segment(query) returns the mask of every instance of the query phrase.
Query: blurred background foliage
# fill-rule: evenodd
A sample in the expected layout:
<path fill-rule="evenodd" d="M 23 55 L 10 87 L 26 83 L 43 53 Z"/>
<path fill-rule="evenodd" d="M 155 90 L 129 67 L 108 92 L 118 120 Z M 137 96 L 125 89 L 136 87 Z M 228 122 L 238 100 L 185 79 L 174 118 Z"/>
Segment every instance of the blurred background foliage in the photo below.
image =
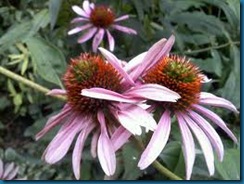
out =
<path fill-rule="evenodd" d="M 240 109 L 240 2 L 236 0 L 115 0 L 98 0 L 92 2 L 109 5 L 117 15 L 129 14 L 131 18 L 122 24 L 137 30 L 138 35 L 134 36 L 123 34 L 113 34 L 116 40 L 115 53 L 119 58 L 127 61 L 140 53 L 145 51 L 154 43 L 163 37 L 167 38 L 173 33 L 176 37 L 176 41 L 171 53 L 184 55 L 192 60 L 209 77 L 213 79 L 211 83 L 204 85 L 203 90 L 208 91 L 228 99 Z M 76 43 L 77 36 L 68 36 L 67 31 L 71 29 L 70 20 L 76 16 L 71 9 L 72 5 L 82 5 L 82 0 L 0 0 L 0 59 L 1 65 L 33 81 L 49 88 L 63 88 L 62 81 L 62 75 L 70 58 L 78 55 L 82 52 L 89 52 L 91 43 L 89 41 L 81 45 Z M 51 166 L 43 162 L 40 158 L 48 143 L 56 132 L 50 133 L 37 143 L 34 139 L 35 134 L 42 129 L 48 118 L 62 107 L 63 103 L 42 94 L 21 84 L 0 75 L 0 158 L 9 161 L 14 161 L 21 166 L 20 176 L 25 176 L 29 179 L 39 180 L 52 179 L 58 180 L 75 179 L 71 170 L 71 159 L 70 154 L 57 164 Z M 225 146 L 225 157 L 222 163 L 215 161 L 216 171 L 214 176 L 209 176 L 201 151 L 197 149 L 197 157 L 193 172 L 192 179 L 205 180 L 240 179 L 240 146 L 234 144 L 221 130 L 217 129 L 220 134 Z M 113 179 L 130 180 L 138 179 L 145 180 L 158 180 L 167 179 L 150 166 L 146 171 L 141 171 L 136 167 L 139 154 L 134 143 L 130 141 L 117 155 L 118 162 L 116 173 Z M 174 122 L 170 141 L 160 156 L 159 161 L 165 165 L 173 172 L 183 177 L 185 172 L 179 132 Z M 82 179 L 103 179 L 104 175 L 97 160 L 92 159 L 89 150 L 89 140 L 84 153 L 81 170 Z M 240 138 L 240 117 L 228 111 L 214 109 L 225 121 L 238 138 Z"/>

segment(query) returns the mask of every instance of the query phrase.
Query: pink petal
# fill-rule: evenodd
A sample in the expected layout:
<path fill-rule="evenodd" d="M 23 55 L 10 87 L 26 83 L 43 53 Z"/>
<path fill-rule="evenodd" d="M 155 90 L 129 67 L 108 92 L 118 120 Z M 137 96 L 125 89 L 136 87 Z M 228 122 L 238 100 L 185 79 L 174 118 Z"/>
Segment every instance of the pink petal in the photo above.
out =
<path fill-rule="evenodd" d="M 189 111 L 189 114 L 192 118 L 201 128 L 205 133 L 213 146 L 217 153 L 219 160 L 222 161 L 223 159 L 224 153 L 224 149 L 223 144 L 219 136 L 212 126 L 203 118 L 198 114 L 193 111 Z"/>
<path fill-rule="evenodd" d="M 129 72 L 133 70 L 137 67 L 142 63 L 144 57 L 146 56 L 147 52 L 144 52 L 140 54 L 135 57 L 131 60 L 125 65 L 124 70 L 127 72 Z"/>
<path fill-rule="evenodd" d="M 105 100 L 121 102 L 132 103 L 138 102 L 138 100 L 133 99 L 129 99 L 128 97 L 113 91 L 107 89 L 101 88 L 91 88 L 89 89 L 84 89 L 81 91 L 81 95 L 92 98 L 100 99 Z"/>
<path fill-rule="evenodd" d="M 111 27 L 122 32 L 124 32 L 130 34 L 135 34 L 136 36 L 137 32 L 135 30 L 124 26 L 118 25 L 112 25 Z"/>
<path fill-rule="evenodd" d="M 56 163 L 64 157 L 68 151 L 76 134 L 80 131 L 83 126 L 82 124 L 87 123 L 87 119 L 85 118 L 84 118 L 82 123 L 80 116 L 79 118 L 75 118 L 71 117 L 70 120 L 71 121 L 66 123 L 68 124 L 62 126 L 60 130 L 48 146 L 45 151 L 43 156 L 44 156 L 46 162 L 52 164 Z"/>
<path fill-rule="evenodd" d="M 96 158 L 97 154 L 97 148 L 98 140 L 100 133 L 100 129 L 97 129 L 97 130 L 94 134 L 92 138 L 91 145 L 91 154 L 93 158 Z"/>
<path fill-rule="evenodd" d="M 210 142 L 208 138 L 202 130 L 191 118 L 186 115 L 182 115 L 185 120 L 192 131 L 195 135 L 200 145 L 204 155 L 209 172 L 210 175 L 213 175 L 214 173 L 214 156 L 212 147 Z"/>
<path fill-rule="evenodd" d="M 128 140 L 131 136 L 132 134 L 128 131 L 122 126 L 118 127 L 120 128 L 117 128 L 113 135 L 112 134 L 111 140 L 114 147 L 115 152 L 123 146 Z"/>
<path fill-rule="evenodd" d="M 87 29 L 86 33 L 85 33 L 80 37 L 78 39 L 78 43 L 80 43 L 80 44 L 85 42 L 94 36 L 94 35 L 97 30 L 97 28 L 92 28 L 88 30 Z"/>
<path fill-rule="evenodd" d="M 124 104 L 126 108 L 127 109 L 121 110 L 117 110 L 113 112 L 114 116 L 118 119 L 122 126 L 135 135 L 139 135 L 143 132 L 142 131 L 140 126 L 145 127 L 145 128 L 153 131 L 156 129 L 157 125 L 156 121 L 154 119 L 151 115 L 151 114 L 147 112 L 147 111 L 136 105 L 128 105 Z M 120 105 L 123 106 L 123 104 Z"/>
<path fill-rule="evenodd" d="M 109 44 L 109 49 L 110 51 L 114 51 L 115 41 L 113 37 L 107 29 L 106 31 L 107 35 Z"/>
<path fill-rule="evenodd" d="M 82 155 L 82 153 L 84 146 L 85 141 L 87 137 L 94 128 L 95 126 L 95 124 L 90 124 L 82 130 L 79 135 L 76 141 L 76 144 L 75 144 L 72 156 L 72 163 L 74 174 L 77 180 L 81 179 L 80 178 L 80 163 Z"/>
<path fill-rule="evenodd" d="M 81 17 L 78 17 L 73 19 L 72 18 L 71 23 L 76 23 L 85 22 L 89 21 L 89 19 Z"/>
<path fill-rule="evenodd" d="M 3 166 L 4 168 L 2 160 L 1 159 L 0 157 L 0 178 L 2 178 L 2 176 L 4 171 L 2 170 L 4 170 Z"/>
<path fill-rule="evenodd" d="M 82 26 L 78 27 L 77 27 L 73 29 L 68 32 L 68 35 L 76 34 L 77 33 L 85 30 L 92 27 L 92 24 L 89 23 Z"/>
<path fill-rule="evenodd" d="M 135 84 L 133 80 L 131 78 L 125 71 L 121 66 L 121 62 L 119 61 L 117 57 L 110 52 L 105 49 L 100 47 L 99 49 L 102 54 L 115 69 L 122 75 L 128 84 L 133 85 Z"/>
<path fill-rule="evenodd" d="M 129 19 L 129 15 L 125 15 L 121 16 L 115 19 L 114 22 L 118 22 L 124 20 Z"/>
<path fill-rule="evenodd" d="M 83 10 L 79 7 L 79 6 L 76 5 L 72 6 L 73 11 L 79 15 L 84 17 L 89 18 L 89 15 Z"/>
<path fill-rule="evenodd" d="M 186 179 L 189 180 L 191 176 L 194 162 L 195 160 L 195 146 L 193 138 L 191 133 L 184 119 L 178 114 L 176 114 L 177 120 L 178 118 L 178 123 L 180 128 L 183 144 L 182 149 L 183 147 L 183 154 L 185 159 L 186 171 Z"/>
<path fill-rule="evenodd" d="M 205 92 L 201 92 L 200 95 L 200 99 L 199 103 L 213 106 L 222 107 L 230 110 L 236 113 L 239 113 L 235 106 L 229 101 L 223 98 L 218 97 L 210 93 Z"/>
<path fill-rule="evenodd" d="M 195 105 L 197 104 L 191 106 L 195 107 L 193 108 L 202 114 L 203 115 L 210 119 L 210 120 L 221 128 L 226 132 L 233 141 L 237 143 L 238 141 L 234 134 L 231 131 L 226 125 L 224 122 L 218 115 L 211 111 L 199 105 Z"/>
<path fill-rule="evenodd" d="M 14 168 L 14 163 L 9 163 L 11 164 L 6 164 L 4 169 L 4 173 L 2 178 L 7 178 L 10 173 Z"/>
<path fill-rule="evenodd" d="M 171 128 L 171 123 L 170 112 L 166 110 L 161 117 L 157 128 L 154 132 L 151 139 L 146 148 L 142 154 L 140 160 L 138 164 L 138 167 L 142 170 L 146 168 L 154 161 L 155 161 L 164 148 L 169 138 L 169 136 Z"/>
<path fill-rule="evenodd" d="M 15 167 L 9 174 L 6 178 L 6 180 L 11 180 L 15 177 L 16 177 L 17 174 L 19 170 L 19 167 Z"/>
<path fill-rule="evenodd" d="M 86 1 L 83 1 L 83 9 L 87 15 L 90 15 L 91 11 L 90 4 L 88 0 L 84 0 Z"/>
<path fill-rule="evenodd" d="M 92 48 L 93 48 L 93 52 L 97 52 L 97 49 L 100 43 L 101 43 L 104 36 L 104 31 L 105 33 L 104 29 L 100 28 L 96 34 L 93 39 Z"/>
<path fill-rule="evenodd" d="M 174 43 L 174 37 L 173 35 L 168 39 L 170 40 L 167 40 L 164 38 L 159 41 L 152 46 L 148 51 L 142 62 L 141 62 L 142 64 L 137 67 L 130 75 L 134 80 L 137 80 L 139 76 L 141 76 L 145 71 L 151 69 L 149 68 L 156 64 L 159 60 L 167 55 L 172 47 Z"/>
<path fill-rule="evenodd" d="M 66 104 L 60 113 L 54 116 L 50 117 L 44 128 L 37 134 L 35 138 L 37 139 L 35 140 L 38 140 L 44 135 L 57 125 L 65 118 L 69 115 L 70 115 L 70 113 L 72 109 L 69 105 Z"/>
<path fill-rule="evenodd" d="M 116 162 L 115 151 L 112 143 L 108 136 L 107 130 L 105 124 L 105 120 L 104 115 L 100 110 L 98 113 L 98 120 L 101 125 L 101 132 L 100 136 L 98 140 L 98 158 L 100 162 L 101 166 L 104 171 L 106 175 L 110 176 L 114 174 L 115 172 L 116 166 Z"/>
<path fill-rule="evenodd" d="M 66 95 L 66 90 L 60 89 L 53 89 L 51 90 L 46 94 L 49 95 L 53 96 L 58 95 Z"/>
<path fill-rule="evenodd" d="M 181 96 L 177 93 L 163 86 L 156 84 L 142 84 L 144 85 L 139 85 L 132 88 L 124 93 L 125 96 L 131 97 L 147 99 L 158 101 L 176 102 L 180 97 Z"/>

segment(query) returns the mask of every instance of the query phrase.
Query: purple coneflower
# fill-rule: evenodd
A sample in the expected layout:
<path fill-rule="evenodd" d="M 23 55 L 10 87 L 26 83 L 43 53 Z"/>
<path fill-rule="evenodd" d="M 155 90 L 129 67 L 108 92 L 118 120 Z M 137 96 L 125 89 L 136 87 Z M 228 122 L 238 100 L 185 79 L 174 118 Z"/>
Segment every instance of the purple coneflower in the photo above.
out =
<path fill-rule="evenodd" d="M 14 163 L 6 163 L 5 166 L 3 162 L 0 158 L 0 180 L 14 180 L 18 179 L 16 177 L 18 173 L 19 169 L 19 167 L 14 165 Z"/>
<path fill-rule="evenodd" d="M 134 30 L 130 28 L 116 24 L 121 21 L 129 18 L 129 16 L 128 15 L 124 15 L 120 17 L 116 18 L 114 13 L 110 8 L 106 6 L 100 5 L 95 6 L 94 3 L 90 3 L 88 2 L 90 1 L 86 0 L 83 3 L 83 9 L 78 6 L 72 6 L 73 11 L 80 16 L 72 20 L 71 23 L 81 23 L 81 25 L 73 29 L 68 32 L 69 35 L 75 34 L 82 31 L 86 31 L 82 36 L 78 38 L 78 43 L 83 43 L 92 38 L 93 37 L 92 47 L 94 52 L 96 52 L 98 47 L 102 41 L 105 34 L 107 35 L 109 46 L 109 50 L 112 51 L 114 50 L 115 41 L 113 37 L 110 32 L 110 29 L 114 29 L 129 34 L 136 34 L 138 33 Z"/>
<path fill-rule="evenodd" d="M 36 139 L 40 138 L 54 127 L 58 125 L 62 125 L 59 131 L 55 137 L 51 142 L 45 151 L 43 156 L 46 162 L 53 164 L 60 160 L 65 156 L 77 134 L 79 134 L 74 147 L 72 158 L 73 170 L 76 178 L 80 179 L 80 163 L 82 156 L 82 152 L 86 138 L 92 133 L 91 149 L 91 153 L 94 157 L 98 156 L 101 166 L 107 176 L 114 175 L 116 164 L 116 160 L 115 153 L 128 139 L 133 134 L 140 135 L 142 131 L 140 127 L 144 127 L 148 130 L 155 130 L 156 126 L 156 122 L 151 115 L 137 104 L 146 99 L 175 102 L 179 98 L 178 94 L 162 86 L 154 84 L 136 85 L 122 67 L 122 62 L 117 59 L 112 53 L 104 49 L 100 48 L 100 50 L 107 60 L 99 55 L 81 54 L 79 57 L 72 59 L 63 79 L 66 90 L 53 89 L 49 95 L 65 95 L 68 101 L 60 113 L 50 118 L 42 131 L 37 134 Z"/>
<path fill-rule="evenodd" d="M 174 42 L 174 36 L 171 36 L 168 40 L 162 39 L 151 47 L 148 52 L 143 53 L 127 65 L 127 71 L 131 72 L 130 76 L 136 81 L 146 84 L 149 83 L 155 83 L 166 87 L 178 93 L 182 97 L 175 103 L 150 101 L 151 109 L 156 108 L 162 109 L 162 115 L 158 123 L 158 127 L 154 132 L 149 143 L 141 156 L 138 166 L 142 169 L 146 168 L 157 158 L 164 148 L 169 138 L 171 127 L 171 119 L 174 115 L 177 119 L 183 142 L 182 146 L 186 168 L 186 179 L 190 179 L 195 158 L 195 144 L 192 134 L 194 134 L 199 143 L 203 153 L 210 175 L 214 175 L 214 159 L 213 148 L 217 153 L 218 157 L 221 162 L 223 160 L 224 152 L 223 144 L 219 136 L 208 120 L 215 124 L 225 131 L 234 142 L 238 142 L 236 138 L 219 116 L 212 111 L 203 106 L 206 105 L 217 107 L 222 107 L 230 110 L 238 114 L 238 112 L 234 105 L 227 100 L 206 92 L 201 92 L 201 87 L 203 82 L 206 82 L 206 77 L 201 73 L 199 69 L 188 60 L 178 56 L 168 54 Z"/>

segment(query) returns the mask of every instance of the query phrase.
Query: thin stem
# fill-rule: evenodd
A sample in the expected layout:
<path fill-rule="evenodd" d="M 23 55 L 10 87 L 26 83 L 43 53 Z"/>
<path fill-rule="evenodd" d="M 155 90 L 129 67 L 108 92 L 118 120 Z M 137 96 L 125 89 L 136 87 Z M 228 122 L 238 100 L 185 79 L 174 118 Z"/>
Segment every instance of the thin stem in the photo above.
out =
<path fill-rule="evenodd" d="M 49 89 L 42 86 L 19 75 L 14 73 L 7 69 L 4 69 L 6 68 L 0 66 L 0 73 L 18 82 L 20 82 L 42 93 L 46 94 L 51 91 Z M 173 173 L 165 167 L 158 162 L 159 161 L 154 161 L 152 164 L 155 168 L 156 169 L 162 174 L 168 177 L 173 180 L 181 180 L 183 179 Z M 136 141 L 138 146 L 141 148 L 139 149 L 144 149 L 144 146 L 141 140 L 135 138 Z M 61 96 L 51 96 L 60 100 L 65 101 L 66 99 L 65 97 Z"/>
<path fill-rule="evenodd" d="M 217 46 L 213 46 L 201 49 L 200 49 L 189 51 L 184 52 L 184 54 L 193 54 L 201 52 L 205 52 L 213 49 L 220 49 L 228 46 L 234 44 L 232 45 L 237 45 L 241 43 L 238 41 L 234 41 L 236 42 L 230 42 Z"/>
<path fill-rule="evenodd" d="M 166 176 L 172 180 L 183 180 L 183 179 L 175 174 L 165 167 L 160 163 L 156 160 L 152 163 L 152 166 L 156 169 L 162 174 Z M 141 150 L 144 150 L 144 146 L 141 140 L 137 138 L 135 138 L 133 139 L 137 142 L 136 143 Z"/>
<path fill-rule="evenodd" d="M 18 82 L 20 82 L 40 92 L 46 94 L 51 91 L 49 89 L 42 86 L 38 84 L 36 84 L 36 83 L 21 76 L 16 74 L 13 72 L 1 66 L 0 67 L 0 73 Z M 51 96 L 57 98 L 61 100 L 65 100 L 65 97 L 61 96 Z"/>

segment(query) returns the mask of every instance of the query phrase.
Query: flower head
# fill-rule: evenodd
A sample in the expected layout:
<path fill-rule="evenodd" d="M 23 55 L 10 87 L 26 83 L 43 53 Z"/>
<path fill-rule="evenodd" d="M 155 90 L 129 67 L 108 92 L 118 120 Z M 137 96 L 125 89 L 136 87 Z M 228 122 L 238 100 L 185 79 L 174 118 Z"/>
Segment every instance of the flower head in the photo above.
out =
<path fill-rule="evenodd" d="M 203 106 L 206 105 L 225 108 L 238 113 L 238 112 L 234 105 L 227 100 L 206 92 L 201 92 L 202 83 L 206 82 L 206 78 L 196 66 L 186 59 L 175 55 L 169 55 L 169 52 L 174 42 L 174 36 L 170 36 L 169 40 L 163 39 L 158 42 L 147 52 L 135 58 L 129 65 L 127 69 L 134 80 L 144 84 L 153 83 L 162 85 L 178 93 L 181 97 L 176 103 L 152 101 L 149 102 L 155 109 L 159 107 L 162 109 L 162 115 L 158 123 L 158 127 L 154 132 L 149 143 L 141 156 L 138 166 L 142 169 L 147 168 L 159 155 L 164 148 L 169 138 L 171 127 L 171 117 L 176 115 L 183 142 L 182 147 L 185 160 L 186 170 L 186 179 L 190 179 L 195 158 L 195 144 L 192 134 L 194 134 L 202 150 L 210 175 L 213 175 L 214 171 L 214 159 L 213 148 L 217 153 L 219 160 L 223 161 L 224 151 L 223 144 L 218 134 L 208 121 L 210 121 L 224 130 L 233 141 L 237 142 L 237 139 L 219 116 Z"/>
<path fill-rule="evenodd" d="M 17 165 L 16 167 L 14 163 L 8 163 L 4 164 L 2 160 L 0 158 L 0 180 L 14 180 L 18 178 L 16 178 L 19 170 L 19 168 Z"/>
<path fill-rule="evenodd" d="M 103 39 L 106 33 L 109 45 L 110 52 L 114 50 L 115 41 L 113 37 L 110 32 L 110 29 L 114 29 L 129 34 L 136 34 L 138 33 L 134 30 L 130 28 L 116 24 L 121 21 L 129 18 L 129 16 L 128 15 L 124 15 L 120 17 L 116 18 L 115 14 L 112 10 L 112 9 L 108 7 L 103 5 L 99 5 L 95 6 L 94 3 L 89 3 L 89 1 L 88 0 L 84 0 L 83 5 L 83 9 L 78 6 L 72 6 L 73 11 L 80 16 L 76 18 L 75 18 L 70 22 L 72 23 L 76 23 L 83 24 L 79 26 L 75 28 L 74 28 L 67 33 L 70 35 L 75 34 L 82 31 L 86 31 L 82 36 L 78 38 L 78 43 L 83 43 L 90 39 L 94 36 L 92 46 L 94 52 L 97 52 L 97 49 Z"/>
<path fill-rule="evenodd" d="M 74 175 L 78 180 L 80 176 L 80 163 L 82 156 L 82 151 L 87 137 L 92 133 L 91 149 L 91 153 L 94 157 L 98 156 L 102 168 L 107 176 L 114 175 L 116 167 L 115 153 L 129 138 L 133 134 L 141 135 L 142 131 L 140 127 L 144 127 L 148 130 L 155 130 L 156 126 L 156 122 L 148 112 L 137 104 L 147 99 L 162 101 L 170 101 L 174 102 L 179 98 L 178 94 L 164 87 L 154 84 L 136 85 L 126 72 L 122 66 L 122 62 L 115 57 L 111 52 L 101 48 L 100 49 L 104 57 L 100 55 L 82 54 L 76 58 L 72 59 L 63 78 L 66 90 L 53 89 L 49 94 L 52 95 L 65 95 L 67 98 L 67 103 L 59 114 L 50 118 L 42 131 L 37 134 L 36 139 L 40 138 L 54 127 L 61 124 L 61 128 L 55 137 L 45 151 L 43 156 L 46 162 L 53 164 L 60 160 L 65 156 L 77 134 L 78 136 L 74 147 L 72 159 Z M 165 97 L 160 95 L 165 93 Z"/>

